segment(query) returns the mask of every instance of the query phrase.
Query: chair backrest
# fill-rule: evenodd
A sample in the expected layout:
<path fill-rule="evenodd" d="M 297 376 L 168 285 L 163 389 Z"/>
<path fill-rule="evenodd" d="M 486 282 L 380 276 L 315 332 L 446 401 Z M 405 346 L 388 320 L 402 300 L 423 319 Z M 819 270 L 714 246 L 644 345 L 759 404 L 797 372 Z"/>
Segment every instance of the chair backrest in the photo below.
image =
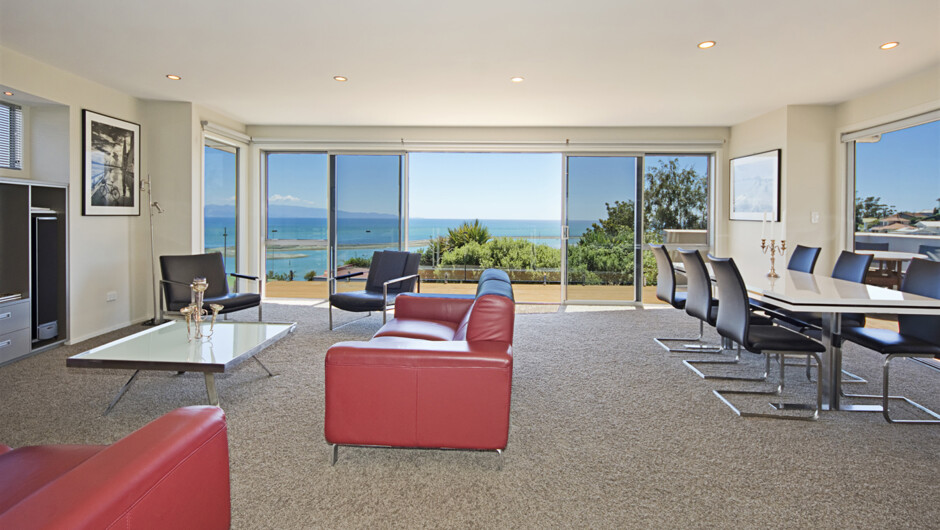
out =
<path fill-rule="evenodd" d="M 889 251 L 889 243 L 883 243 L 867 242 L 857 241 L 855 244 L 855 250 L 880 251 Z"/>
<path fill-rule="evenodd" d="M 908 266 L 905 276 L 900 287 L 901 291 L 927 297 L 940 299 L 940 261 L 935 261 L 920 259 L 913 259 Z M 930 315 L 912 315 L 902 314 L 898 316 L 899 326 L 899 332 L 904 335 L 911 336 L 935 345 L 940 345 L 940 316 Z"/>
<path fill-rule="evenodd" d="M 400 277 L 417 274 L 421 254 L 397 251 L 376 251 L 373 255 L 366 283 L 365 290 L 368 291 L 381 293 L 385 282 Z M 413 291 L 416 282 L 416 278 L 389 285 L 388 294 Z"/>
<path fill-rule="evenodd" d="M 709 253 L 708 257 L 715 275 L 719 301 L 716 328 L 719 334 L 734 341 L 748 349 L 749 344 L 747 340 L 750 316 L 749 300 L 745 284 L 732 258 L 716 258 Z"/>
<path fill-rule="evenodd" d="M 208 287 L 204 297 L 211 298 L 222 297 L 229 293 L 227 278 L 221 252 L 204 254 L 190 255 L 168 255 L 159 257 L 162 278 L 169 281 L 182 283 L 186 285 L 178 285 L 162 283 L 168 307 L 175 307 L 181 303 L 185 305 L 190 303 L 191 295 L 191 290 L 188 286 L 195 277 L 205 277 L 208 283 Z"/>
<path fill-rule="evenodd" d="M 678 251 L 685 267 L 687 282 L 687 297 L 685 309 L 688 314 L 701 320 L 714 324 L 711 318 L 711 308 L 713 304 L 712 283 L 705 262 L 698 251 L 679 248 Z"/>
<path fill-rule="evenodd" d="M 862 283 L 874 256 L 867 254 L 858 254 L 848 251 L 842 251 L 834 266 L 832 273 L 833 278 L 860 283 Z"/>
<path fill-rule="evenodd" d="M 812 273 L 819 256 L 821 249 L 818 247 L 808 247 L 798 244 L 792 252 L 787 267 L 788 270 L 810 273 Z"/>
<path fill-rule="evenodd" d="M 675 298 L 676 284 L 674 267 L 666 249 L 664 245 L 658 244 L 649 244 L 657 263 L 657 285 L 656 292 L 657 298 L 674 306 L 676 306 Z"/>
<path fill-rule="evenodd" d="M 920 245 L 917 253 L 926 255 L 928 260 L 935 261 L 940 261 L 940 246 Z"/>

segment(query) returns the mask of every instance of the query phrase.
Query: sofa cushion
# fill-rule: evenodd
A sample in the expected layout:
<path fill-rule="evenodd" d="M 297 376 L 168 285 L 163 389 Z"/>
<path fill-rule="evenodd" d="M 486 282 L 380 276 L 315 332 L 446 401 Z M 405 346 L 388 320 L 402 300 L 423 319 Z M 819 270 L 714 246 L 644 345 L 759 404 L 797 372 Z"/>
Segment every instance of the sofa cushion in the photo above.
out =
<path fill-rule="evenodd" d="M 444 321 L 403 318 L 394 318 L 386 323 L 374 336 L 377 337 L 389 336 L 420 339 L 435 341 L 449 341 L 454 340 L 454 335 L 457 328 L 457 323 Z"/>
<path fill-rule="evenodd" d="M 0 457 L 0 513 L 4 513 L 13 506 L 43 487 L 52 482 L 106 448 L 106 446 L 60 445 L 28 446 L 5 452 Z"/>

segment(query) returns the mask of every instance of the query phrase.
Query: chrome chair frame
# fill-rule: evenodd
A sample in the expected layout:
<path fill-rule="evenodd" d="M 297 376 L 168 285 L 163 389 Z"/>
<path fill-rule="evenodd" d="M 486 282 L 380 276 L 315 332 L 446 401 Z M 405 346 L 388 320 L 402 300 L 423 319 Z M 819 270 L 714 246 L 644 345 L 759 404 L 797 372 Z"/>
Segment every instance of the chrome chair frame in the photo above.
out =
<path fill-rule="evenodd" d="M 388 286 L 392 284 L 398 283 L 415 278 L 416 280 L 416 292 L 420 294 L 421 278 L 419 274 L 413 274 L 389 280 L 383 283 L 383 324 L 387 323 L 387 312 L 389 307 L 394 308 L 394 304 L 388 305 Z M 332 303 L 329 303 L 329 328 L 331 331 L 371 316 L 371 311 L 367 312 L 367 315 L 346 322 L 334 328 L 333 324 Z M 331 277 L 329 281 L 334 285 L 330 285 L 330 292 L 334 291 L 334 287 L 336 280 L 346 279 L 365 274 L 361 271 L 336 277 Z"/>

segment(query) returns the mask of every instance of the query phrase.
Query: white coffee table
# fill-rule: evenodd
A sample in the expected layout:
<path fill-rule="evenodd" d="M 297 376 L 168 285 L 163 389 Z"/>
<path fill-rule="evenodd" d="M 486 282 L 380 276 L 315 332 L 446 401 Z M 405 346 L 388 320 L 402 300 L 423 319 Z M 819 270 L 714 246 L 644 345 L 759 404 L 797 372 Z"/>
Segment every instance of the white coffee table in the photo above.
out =
<path fill-rule="evenodd" d="M 269 375 L 274 376 L 255 355 L 268 346 L 294 331 L 297 323 L 231 322 L 216 322 L 211 337 L 189 340 L 185 321 L 171 321 L 70 357 L 65 361 L 68 367 L 123 369 L 136 370 L 104 412 L 108 414 L 128 390 L 142 370 L 190 371 L 204 373 L 209 405 L 219 406 L 219 400 L 215 385 L 214 373 L 224 373 L 249 358 L 254 359 Z M 209 323 L 201 324 L 206 335 L 209 331 Z"/>

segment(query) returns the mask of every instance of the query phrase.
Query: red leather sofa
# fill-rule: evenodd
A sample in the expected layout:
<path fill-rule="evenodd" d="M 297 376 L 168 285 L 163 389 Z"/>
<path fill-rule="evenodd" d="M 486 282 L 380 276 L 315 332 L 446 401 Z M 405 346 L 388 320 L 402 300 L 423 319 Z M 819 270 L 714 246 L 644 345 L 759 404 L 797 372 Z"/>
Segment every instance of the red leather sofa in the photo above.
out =
<path fill-rule="evenodd" d="M 325 361 L 325 438 L 333 447 L 334 463 L 337 445 L 354 445 L 502 450 L 507 446 L 511 395 L 514 301 L 509 276 L 501 270 L 489 269 L 481 274 L 476 295 L 400 294 L 396 301 L 395 316 L 367 342 L 340 342 L 329 348 Z"/>
<path fill-rule="evenodd" d="M 228 528 L 230 524 L 230 495 L 227 429 L 223 411 L 216 407 L 203 406 L 182 408 L 166 414 L 110 446 L 63 445 L 35 446 L 14 449 L 0 445 L 0 528 L 20 529 L 151 528 Z"/>

